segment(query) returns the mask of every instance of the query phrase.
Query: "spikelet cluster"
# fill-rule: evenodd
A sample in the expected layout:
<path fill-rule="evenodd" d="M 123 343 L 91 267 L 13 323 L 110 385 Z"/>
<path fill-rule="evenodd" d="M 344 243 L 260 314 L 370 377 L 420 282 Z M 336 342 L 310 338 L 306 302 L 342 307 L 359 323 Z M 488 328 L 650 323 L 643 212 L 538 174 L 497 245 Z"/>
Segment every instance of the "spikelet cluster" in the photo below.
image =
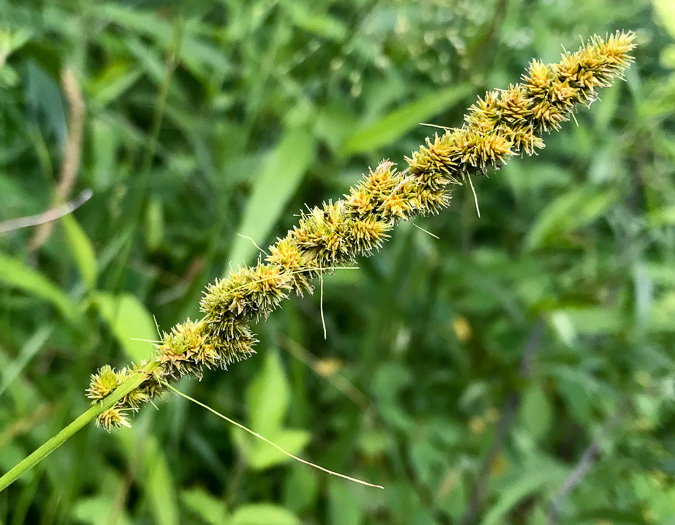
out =
<path fill-rule="evenodd" d="M 143 386 L 133 390 L 117 402 L 114 406 L 100 414 L 97 419 L 97 424 L 109 431 L 113 427 L 131 427 L 128 418 L 128 413 L 138 411 L 141 405 L 157 395 L 155 381 L 146 381 Z M 124 368 L 118 371 L 108 365 L 104 366 L 91 376 L 90 385 L 86 392 L 93 404 L 103 400 L 123 383 L 142 368 L 145 363 L 141 363 L 138 367 Z"/>
<path fill-rule="evenodd" d="M 392 162 L 385 160 L 372 170 L 340 200 L 328 202 L 303 212 L 297 225 L 268 249 L 268 255 L 255 266 L 239 268 L 207 287 L 200 304 L 203 319 L 178 324 L 157 343 L 153 360 L 157 367 L 140 386 L 99 417 L 98 423 L 107 429 L 128 425 L 127 414 L 162 392 L 163 383 L 188 375 L 201 378 L 204 368 L 221 368 L 251 355 L 256 341 L 250 327 L 251 322 L 266 318 L 291 293 L 312 292 L 311 280 L 359 256 L 368 256 L 386 240 L 391 229 L 400 221 L 419 215 L 436 214 L 449 205 L 452 186 L 465 183 L 468 176 L 485 174 L 490 169 L 499 169 L 510 156 L 524 153 L 530 155 L 544 146 L 541 134 L 560 128 L 579 104 L 589 106 L 597 98 L 597 88 L 609 86 L 631 62 L 633 33 L 616 33 L 604 39 L 596 37 L 575 53 L 565 53 L 559 63 L 547 65 L 533 60 L 519 82 L 503 90 L 490 91 L 470 107 L 462 127 L 450 129 L 430 139 L 407 159 L 407 169 L 400 172 Z M 87 393 L 94 403 L 104 398 L 140 367 L 115 371 L 106 365 L 93 376 Z"/>

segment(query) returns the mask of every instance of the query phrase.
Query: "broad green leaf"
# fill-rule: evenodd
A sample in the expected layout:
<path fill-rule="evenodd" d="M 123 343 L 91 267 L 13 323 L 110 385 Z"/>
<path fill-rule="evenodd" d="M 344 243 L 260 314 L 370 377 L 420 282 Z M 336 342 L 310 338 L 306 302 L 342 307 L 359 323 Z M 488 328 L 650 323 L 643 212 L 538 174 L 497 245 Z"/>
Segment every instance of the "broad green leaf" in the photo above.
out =
<path fill-rule="evenodd" d="M 108 324 L 113 334 L 131 360 L 136 363 L 150 356 L 152 348 L 152 341 L 156 341 L 159 337 L 152 317 L 142 303 L 133 294 L 125 293 L 117 295 L 107 292 L 96 292 L 94 300 L 102 317 Z"/>
<path fill-rule="evenodd" d="M 248 200 L 238 232 L 253 239 L 259 245 L 264 242 L 286 207 L 289 200 L 296 191 L 315 155 L 316 139 L 303 129 L 292 129 L 287 131 L 282 140 L 266 158 L 254 180 L 252 193 Z M 229 259 L 234 266 L 243 263 L 256 253 L 257 249 L 250 239 L 236 236 Z"/>
<path fill-rule="evenodd" d="M 616 192 L 595 188 L 580 187 L 572 190 L 560 196 L 549 206 L 543 212 L 531 230 L 527 240 L 528 249 L 534 249 L 555 241 L 561 236 L 577 228 L 584 226 L 601 216 L 615 201 L 617 197 Z"/>
<path fill-rule="evenodd" d="M 273 350 L 267 352 L 264 365 L 260 371 L 251 382 L 247 390 L 246 399 L 251 429 L 261 434 L 269 439 L 280 430 L 287 411 L 290 398 L 289 387 L 278 352 Z"/>
<path fill-rule="evenodd" d="M 82 279 L 89 289 L 94 289 L 97 275 L 97 264 L 94 249 L 88 237 L 72 215 L 65 215 L 60 221 L 65 230 L 70 250 L 77 264 Z"/>
<path fill-rule="evenodd" d="M 277 351 L 270 351 L 267 355 L 264 366 L 258 374 L 251 382 L 246 394 L 250 428 L 292 454 L 297 455 L 306 445 L 311 436 L 307 431 L 282 428 L 290 400 L 290 392 L 288 383 Z M 234 438 L 244 454 L 252 468 L 261 470 L 290 459 L 290 458 L 268 443 L 254 437 L 240 429 L 235 429 Z"/>
<path fill-rule="evenodd" d="M 393 142 L 415 127 L 458 103 L 474 90 L 473 86 L 466 84 L 461 84 L 425 96 L 391 112 L 375 122 L 368 124 L 347 137 L 343 146 L 343 155 L 351 155 L 366 151 L 370 151 Z"/>
<path fill-rule="evenodd" d="M 117 516 L 116 523 L 119 525 L 132 525 L 132 522 L 126 512 L 120 512 L 121 509 L 112 508 L 116 503 L 114 499 L 107 495 L 101 494 L 96 496 L 86 497 L 81 499 L 73 506 L 72 515 L 78 523 L 97 525 L 113 514 Z"/>
<path fill-rule="evenodd" d="M 224 501 L 217 498 L 202 488 L 185 489 L 181 493 L 181 500 L 190 510 L 201 518 L 206 523 L 213 525 L 221 525 L 227 523 L 227 511 Z"/>
<path fill-rule="evenodd" d="M 23 261 L 4 254 L 0 252 L 0 282 L 10 287 L 17 288 L 25 292 L 50 302 L 69 321 L 74 324 L 78 322 L 80 315 L 79 309 L 71 299 L 54 284 L 41 274 L 29 268 Z"/>
<path fill-rule="evenodd" d="M 236 431 L 244 434 L 237 438 L 237 442 L 241 445 L 249 465 L 253 470 L 263 470 L 284 462 L 293 461 L 291 458 L 269 444 L 247 433 L 240 429 Z M 305 447 L 309 441 L 311 436 L 309 432 L 302 430 L 286 429 L 282 429 L 271 435 L 262 435 L 289 453 L 297 456 Z M 245 445 L 242 439 L 247 441 Z"/>
<path fill-rule="evenodd" d="M 233 525 L 299 525 L 302 521 L 290 511 L 282 507 L 276 505 L 265 503 L 261 503 L 242 506 L 234 512 L 230 522 Z"/>

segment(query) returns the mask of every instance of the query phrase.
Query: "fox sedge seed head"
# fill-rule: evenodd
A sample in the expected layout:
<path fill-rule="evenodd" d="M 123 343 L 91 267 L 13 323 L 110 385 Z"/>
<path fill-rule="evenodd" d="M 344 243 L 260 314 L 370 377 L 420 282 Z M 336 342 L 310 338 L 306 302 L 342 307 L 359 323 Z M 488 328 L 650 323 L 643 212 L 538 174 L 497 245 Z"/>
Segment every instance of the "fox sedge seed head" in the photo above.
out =
<path fill-rule="evenodd" d="M 299 294 L 312 289 L 309 281 L 361 255 L 369 255 L 380 247 L 395 223 L 420 215 L 436 214 L 449 205 L 453 186 L 471 181 L 471 176 L 486 174 L 490 168 L 499 169 L 512 155 L 533 153 L 544 146 L 541 134 L 561 128 L 579 105 L 588 105 L 597 98 L 597 89 L 612 84 L 632 61 L 634 33 L 617 32 L 604 38 L 595 37 L 575 53 L 564 53 L 559 63 L 547 65 L 537 60 L 531 61 L 519 83 L 502 90 L 489 91 L 469 108 L 461 128 L 449 128 L 429 139 L 406 159 L 408 167 L 400 172 L 392 161 L 385 160 L 363 177 L 341 200 L 328 202 L 303 212 L 297 225 L 269 248 L 269 255 L 253 267 L 243 267 L 207 286 L 200 304 L 204 319 L 177 324 L 156 346 L 155 364 L 159 367 L 112 408 L 99 415 L 96 423 L 108 430 L 129 425 L 126 414 L 162 393 L 168 380 L 188 375 L 200 378 L 204 368 L 223 367 L 250 356 L 257 341 L 249 325 L 252 320 L 264 319 L 292 292 Z M 93 375 L 86 395 L 95 402 L 103 400 L 128 378 L 144 369 L 136 367 L 118 372 L 106 364 Z"/>

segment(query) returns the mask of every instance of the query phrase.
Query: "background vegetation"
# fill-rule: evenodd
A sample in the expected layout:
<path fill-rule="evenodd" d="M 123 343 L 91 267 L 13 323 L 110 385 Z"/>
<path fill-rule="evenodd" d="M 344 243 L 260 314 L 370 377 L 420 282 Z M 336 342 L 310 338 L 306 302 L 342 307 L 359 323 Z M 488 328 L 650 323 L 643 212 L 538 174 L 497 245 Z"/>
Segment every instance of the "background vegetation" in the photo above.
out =
<path fill-rule="evenodd" d="M 233 265 L 255 260 L 257 250 L 244 234 L 264 246 L 292 226 L 302 205 L 338 197 L 383 156 L 399 162 L 435 130 L 418 124 L 460 125 L 465 108 L 486 90 L 515 83 L 532 56 L 550 62 L 594 33 L 635 30 L 639 46 L 626 82 L 602 92 L 600 101 L 546 140 L 547 148 L 535 158 L 513 159 L 507 168 L 475 183 L 482 215 L 478 219 L 470 191 L 456 190 L 450 211 L 415 222 L 440 237 L 439 241 L 404 223 L 379 254 L 325 280 L 323 303 L 328 337 L 323 339 L 319 294 L 289 301 L 264 324 L 258 324 L 258 355 L 225 371 L 181 383 L 180 389 L 320 465 L 384 485 L 385 491 L 350 484 L 291 461 L 176 395 L 133 418 L 133 428 L 108 434 L 90 425 L 0 496 L 0 523 L 53 523 L 412 524 L 675 523 L 675 377 L 672 339 L 675 332 L 675 5 L 667 0 L 523 0 L 273 1 L 167 2 L 3 1 L 0 8 L 0 222 L 39 213 L 89 188 L 94 197 L 48 232 L 29 227 L 0 234 L 0 469 L 3 473 L 86 408 L 89 374 L 105 363 L 121 366 L 146 357 L 156 336 L 153 315 L 162 329 L 196 315 L 202 288 Z"/>

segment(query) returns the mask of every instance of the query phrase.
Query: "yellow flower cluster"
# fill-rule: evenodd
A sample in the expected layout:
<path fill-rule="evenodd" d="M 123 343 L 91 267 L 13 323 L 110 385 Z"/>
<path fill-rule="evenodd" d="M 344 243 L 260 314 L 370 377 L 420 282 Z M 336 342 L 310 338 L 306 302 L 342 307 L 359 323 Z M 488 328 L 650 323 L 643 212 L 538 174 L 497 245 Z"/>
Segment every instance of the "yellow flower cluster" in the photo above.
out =
<path fill-rule="evenodd" d="M 578 104 L 589 105 L 597 96 L 596 89 L 610 85 L 630 63 L 634 33 L 616 33 L 604 39 L 596 37 L 575 53 L 565 53 L 559 63 L 548 65 L 533 60 L 520 82 L 504 90 L 489 92 L 470 107 L 463 126 L 435 136 L 407 159 L 408 167 L 401 172 L 387 159 L 350 190 L 344 199 L 327 203 L 302 213 L 299 224 L 269 248 L 269 256 L 254 267 L 243 267 L 206 288 L 200 307 L 205 316 L 198 322 L 188 321 L 173 328 L 157 346 L 152 362 L 156 365 L 142 385 L 99 416 L 98 423 L 106 429 L 129 425 L 126 414 L 160 393 L 166 381 L 188 375 L 200 377 L 204 368 L 221 367 L 250 356 L 256 341 L 249 325 L 252 320 L 264 319 L 291 293 L 312 292 L 311 279 L 359 256 L 368 256 L 380 246 L 396 223 L 416 215 L 435 214 L 449 205 L 452 185 L 464 184 L 467 177 L 484 174 L 491 168 L 499 169 L 510 156 L 523 153 L 530 155 L 543 146 L 542 133 L 559 129 L 562 122 L 567 121 Z M 117 372 L 106 365 L 93 376 L 87 393 L 94 403 L 106 397 L 132 373 L 145 369 L 144 364 Z"/>

